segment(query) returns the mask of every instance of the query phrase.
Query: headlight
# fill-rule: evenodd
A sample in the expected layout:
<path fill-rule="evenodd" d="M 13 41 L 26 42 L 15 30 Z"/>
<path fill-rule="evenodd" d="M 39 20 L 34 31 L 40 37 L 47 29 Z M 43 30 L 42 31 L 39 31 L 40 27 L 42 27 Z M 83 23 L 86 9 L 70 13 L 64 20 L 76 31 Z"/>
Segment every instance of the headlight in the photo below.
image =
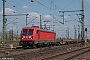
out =
<path fill-rule="evenodd" d="M 28 37 L 31 38 L 31 36 Z"/>
<path fill-rule="evenodd" d="M 25 36 L 22 37 L 25 38 Z"/>
<path fill-rule="evenodd" d="M 30 39 L 33 39 L 33 36 L 29 36 Z"/>
<path fill-rule="evenodd" d="M 26 36 L 22 36 L 22 39 L 26 38 L 24 37 Z"/>

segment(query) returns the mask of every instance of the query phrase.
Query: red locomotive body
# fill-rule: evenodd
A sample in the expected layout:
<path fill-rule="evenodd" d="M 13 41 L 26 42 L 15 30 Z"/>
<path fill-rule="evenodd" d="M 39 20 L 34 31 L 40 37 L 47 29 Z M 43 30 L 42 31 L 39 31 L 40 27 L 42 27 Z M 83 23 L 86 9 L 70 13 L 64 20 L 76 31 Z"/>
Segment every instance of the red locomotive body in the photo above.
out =
<path fill-rule="evenodd" d="M 33 47 L 42 45 L 54 43 L 56 40 L 56 33 L 54 31 L 50 32 L 52 31 L 48 31 L 38 28 L 40 27 L 34 26 L 30 27 L 23 27 L 20 34 L 20 43 L 18 43 L 24 47 Z"/>
<path fill-rule="evenodd" d="M 49 41 L 53 40 L 56 40 L 56 36 L 55 32 L 51 32 L 40 30 L 39 33 L 38 37 L 39 36 L 40 36 L 39 39 L 42 40 L 51 40 Z"/>

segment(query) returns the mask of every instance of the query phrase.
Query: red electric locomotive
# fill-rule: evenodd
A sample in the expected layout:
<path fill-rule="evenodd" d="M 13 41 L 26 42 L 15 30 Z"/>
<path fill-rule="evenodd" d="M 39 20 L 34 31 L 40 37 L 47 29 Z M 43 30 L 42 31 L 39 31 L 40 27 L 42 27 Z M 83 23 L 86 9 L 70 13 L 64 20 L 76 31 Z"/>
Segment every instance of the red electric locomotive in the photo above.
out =
<path fill-rule="evenodd" d="M 56 40 L 56 34 L 53 30 L 52 32 L 50 31 L 45 30 L 41 29 L 37 26 L 34 26 L 30 27 L 23 27 L 20 34 L 20 43 L 19 44 L 24 47 L 29 47 L 27 48 L 31 47 L 32 48 L 37 46 L 38 47 L 47 45 L 54 44 Z"/>

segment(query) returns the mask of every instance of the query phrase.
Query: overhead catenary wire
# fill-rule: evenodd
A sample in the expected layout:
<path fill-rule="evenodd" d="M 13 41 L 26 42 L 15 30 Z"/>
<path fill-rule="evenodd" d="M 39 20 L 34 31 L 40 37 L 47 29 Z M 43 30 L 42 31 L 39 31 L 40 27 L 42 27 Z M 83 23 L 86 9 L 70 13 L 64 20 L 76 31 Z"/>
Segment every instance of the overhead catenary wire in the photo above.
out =
<path fill-rule="evenodd" d="M 36 2 L 43 6 L 51 11 L 56 14 L 52 9 L 49 9 L 51 8 L 47 6 L 36 0 L 35 0 Z"/>
<path fill-rule="evenodd" d="M 84 6 L 84 8 L 87 10 L 86 13 L 87 11 L 90 15 L 90 11 Z M 87 2 L 86 0 L 87 7 L 88 5 L 90 7 L 88 3 Z M 82 1 L 78 0 L 79 2 L 80 4 L 81 2 Z"/>
<path fill-rule="evenodd" d="M 89 12 L 88 8 L 85 7 L 87 6 L 84 6 L 84 8 L 86 11 L 84 12 L 87 12 L 90 16 L 90 10 Z M 86 0 L 85 2 L 86 4 L 84 5 L 87 5 L 89 8 L 90 6 L 87 2 Z M 81 2 L 82 1 L 78 0 L 79 2 L 80 4 Z M 86 19 L 89 20 L 89 19 L 90 18 Z"/>
<path fill-rule="evenodd" d="M 6 8 L 9 8 L 16 11 L 15 13 L 21 14 L 23 12 L 24 13 L 28 12 L 22 9 L 23 8 L 23 6 L 21 6 L 21 4 L 16 1 L 14 3 L 16 4 L 14 4 L 7 0 L 6 2 Z M 31 8 L 30 10 L 32 10 Z M 27 1 L 28 1 L 28 0 Z M 30 1 L 30 0 L 29 0 Z"/>
<path fill-rule="evenodd" d="M 67 6 L 62 9 L 62 10 L 67 8 L 68 7 L 70 7 L 68 6 L 74 3 L 74 1 L 75 1 L 77 0 L 73 0 L 72 2 L 67 5 L 65 5 Z"/>
<path fill-rule="evenodd" d="M 33 22 L 31 21 L 33 21 L 38 17 L 35 18 L 28 23 L 27 25 L 31 23 Z"/>

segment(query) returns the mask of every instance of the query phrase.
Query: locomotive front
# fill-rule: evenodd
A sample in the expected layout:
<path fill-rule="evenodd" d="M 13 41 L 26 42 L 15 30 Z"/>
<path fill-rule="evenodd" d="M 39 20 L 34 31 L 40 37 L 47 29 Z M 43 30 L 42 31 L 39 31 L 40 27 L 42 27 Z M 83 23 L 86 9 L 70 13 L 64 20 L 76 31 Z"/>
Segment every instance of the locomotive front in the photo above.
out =
<path fill-rule="evenodd" d="M 28 27 L 23 27 L 20 34 L 20 40 L 19 45 L 23 46 L 24 47 L 29 47 L 33 45 L 34 41 L 33 42 L 34 38 L 33 40 L 34 30 L 34 28 Z"/>
<path fill-rule="evenodd" d="M 26 41 L 31 40 L 33 39 L 33 35 L 32 37 L 33 33 L 34 30 L 32 29 L 24 29 L 21 31 L 21 35 L 20 38 L 22 41 Z"/>

